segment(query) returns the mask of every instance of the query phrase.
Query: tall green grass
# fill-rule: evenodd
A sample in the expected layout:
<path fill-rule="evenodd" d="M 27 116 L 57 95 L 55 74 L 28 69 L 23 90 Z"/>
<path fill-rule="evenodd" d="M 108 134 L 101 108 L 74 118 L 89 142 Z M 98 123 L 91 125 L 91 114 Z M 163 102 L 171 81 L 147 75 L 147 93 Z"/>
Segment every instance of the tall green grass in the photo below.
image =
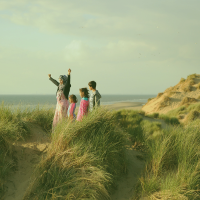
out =
<path fill-rule="evenodd" d="M 42 159 L 36 170 L 32 179 L 32 183 L 23 199 L 31 199 L 31 198 L 40 200 L 47 199 L 109 199 L 109 192 L 115 183 L 115 180 L 125 171 L 126 163 L 124 149 L 127 142 L 128 136 L 116 123 L 116 117 L 109 111 L 100 109 L 96 109 L 80 122 L 75 121 L 75 122 L 64 121 L 58 125 L 52 135 L 52 143 L 49 148 L 46 157 Z"/>
<path fill-rule="evenodd" d="M 174 125 L 179 125 L 180 123 L 177 117 L 173 115 L 175 113 L 171 114 L 166 113 L 168 114 L 151 113 L 153 114 L 149 114 L 145 116 L 152 118 L 160 119 L 164 120 L 167 124 Z"/>
<path fill-rule="evenodd" d="M 174 127 L 169 127 L 169 129 L 157 131 L 150 137 L 147 135 L 143 134 L 144 136 L 145 146 L 147 150 L 146 161 L 146 165 L 145 170 L 141 178 L 136 190 L 136 195 L 133 199 L 138 199 L 142 196 L 151 198 L 152 199 L 189 199 L 194 200 L 200 198 L 200 186 L 199 188 L 200 180 L 200 137 L 199 120 L 189 124 L 185 127 L 178 126 Z"/>
<path fill-rule="evenodd" d="M 0 197 L 2 197 L 5 190 L 5 188 L 4 184 L 7 176 L 11 171 L 16 169 L 17 163 L 17 161 L 14 155 L 13 143 L 20 139 L 24 141 L 27 136 L 30 136 L 30 129 L 28 125 L 29 122 L 35 123 L 40 125 L 46 130 L 50 131 L 51 129 L 52 120 L 53 116 L 53 112 L 52 109 L 40 109 L 39 106 L 32 110 L 28 108 L 22 111 L 22 110 L 19 105 L 18 109 L 13 109 L 13 107 L 8 105 L 4 105 L 4 103 L 3 102 L 0 106 Z"/>
<path fill-rule="evenodd" d="M 144 140 L 143 142 L 142 128 L 140 124 L 141 123 L 143 119 L 138 113 L 138 111 L 128 110 L 122 110 L 114 112 L 114 115 L 116 119 L 118 124 L 130 135 L 130 138 L 133 143 L 136 146 L 134 147 L 139 147 L 143 144 Z"/>
<path fill-rule="evenodd" d="M 52 128 L 52 123 L 55 109 L 53 108 L 48 108 L 47 110 L 46 106 L 40 107 L 39 105 L 32 109 L 28 108 L 28 107 L 21 112 L 21 117 L 22 117 L 24 121 L 26 121 L 40 125 L 45 131 L 50 132 L 51 132 Z"/>
<path fill-rule="evenodd" d="M 26 124 L 22 119 L 19 111 L 12 112 L 10 108 L 6 106 L 5 106 L 3 102 L 0 107 L 0 197 L 2 197 L 5 190 L 4 182 L 5 182 L 6 177 L 10 172 L 11 170 L 15 169 L 16 165 L 16 161 L 14 157 L 13 152 L 12 143 L 21 138 L 24 138 L 25 135 L 28 134 L 29 130 L 27 125 Z"/>

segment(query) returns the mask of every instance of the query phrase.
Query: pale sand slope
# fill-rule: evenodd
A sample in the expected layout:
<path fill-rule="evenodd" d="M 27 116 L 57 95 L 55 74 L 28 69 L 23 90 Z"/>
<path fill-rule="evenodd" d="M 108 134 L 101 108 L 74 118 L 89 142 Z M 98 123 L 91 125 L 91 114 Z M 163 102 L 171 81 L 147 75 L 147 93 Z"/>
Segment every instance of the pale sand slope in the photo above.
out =
<path fill-rule="evenodd" d="M 199 76 L 198 74 L 194 76 L 195 78 L 188 77 L 185 81 L 183 80 L 181 81 L 176 85 L 172 87 L 167 88 L 163 93 L 158 93 L 157 97 L 150 100 L 142 107 L 142 110 L 147 114 L 156 113 L 162 113 L 164 114 L 172 110 L 181 106 L 182 105 L 188 105 L 192 103 L 199 102 L 200 102 L 200 74 Z M 187 100 L 183 102 L 184 98 L 185 99 Z M 188 97 L 191 99 L 186 99 Z"/>
<path fill-rule="evenodd" d="M 145 103 L 137 102 L 121 102 L 119 103 L 118 103 L 113 104 L 109 105 L 104 106 L 110 110 L 119 110 L 123 109 L 136 110 L 140 110 L 142 109 L 142 105 Z"/>
<path fill-rule="evenodd" d="M 39 126 L 35 125 L 31 125 L 31 137 L 25 141 L 21 141 L 13 144 L 15 148 L 18 165 L 17 167 L 17 171 L 12 173 L 7 179 L 6 188 L 7 186 L 7 191 L 5 195 L 4 200 L 22 200 L 25 192 L 28 187 L 30 179 L 31 176 L 34 170 L 36 163 L 37 165 L 40 161 L 41 155 L 45 152 L 50 142 L 50 140 L 46 135 L 45 137 L 45 133 Z"/>

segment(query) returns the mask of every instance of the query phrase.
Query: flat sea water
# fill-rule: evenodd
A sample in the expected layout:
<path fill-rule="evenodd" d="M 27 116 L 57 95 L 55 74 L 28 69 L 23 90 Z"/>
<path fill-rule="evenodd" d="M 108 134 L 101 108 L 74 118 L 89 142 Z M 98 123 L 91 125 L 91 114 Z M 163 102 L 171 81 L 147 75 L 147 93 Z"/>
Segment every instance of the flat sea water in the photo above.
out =
<path fill-rule="evenodd" d="M 51 107 L 55 107 L 57 102 L 56 97 L 55 95 L 0 95 L 0 103 L 4 102 L 5 105 L 9 105 L 16 109 L 18 107 L 23 108 L 28 107 L 33 108 L 39 105 L 41 107 L 45 106 L 46 107 L 50 108 Z M 157 95 L 102 95 L 101 101 L 101 105 L 106 105 L 123 102 L 141 102 L 145 104 L 149 98 L 155 97 Z M 79 95 L 76 95 L 78 99 L 77 107 L 78 106 L 81 99 Z"/>

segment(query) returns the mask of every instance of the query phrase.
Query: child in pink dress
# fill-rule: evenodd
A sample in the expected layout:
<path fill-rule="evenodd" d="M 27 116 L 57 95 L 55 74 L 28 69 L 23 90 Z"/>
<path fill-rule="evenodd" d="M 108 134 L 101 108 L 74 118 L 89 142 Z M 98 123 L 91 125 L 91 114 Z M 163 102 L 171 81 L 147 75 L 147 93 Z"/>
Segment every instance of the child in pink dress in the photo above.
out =
<path fill-rule="evenodd" d="M 78 101 L 76 96 L 72 94 L 72 95 L 69 96 L 69 99 L 70 105 L 68 109 L 68 118 L 71 120 L 75 120 L 76 118 L 75 112 L 76 106 L 77 101 Z"/>
<path fill-rule="evenodd" d="M 89 92 L 87 88 L 81 88 L 79 91 L 80 95 L 82 98 L 80 102 L 80 105 L 79 110 L 77 116 L 77 120 L 80 121 L 82 120 L 83 116 L 87 114 L 88 113 L 89 103 Z"/>

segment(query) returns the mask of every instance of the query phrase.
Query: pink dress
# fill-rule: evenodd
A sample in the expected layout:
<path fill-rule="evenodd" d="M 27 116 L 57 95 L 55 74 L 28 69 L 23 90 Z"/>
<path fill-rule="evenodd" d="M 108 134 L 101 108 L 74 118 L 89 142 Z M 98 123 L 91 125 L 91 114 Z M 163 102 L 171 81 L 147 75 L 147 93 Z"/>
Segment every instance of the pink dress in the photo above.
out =
<path fill-rule="evenodd" d="M 80 104 L 79 110 L 77 116 L 77 120 L 80 121 L 82 120 L 83 116 L 87 114 L 88 112 L 89 105 L 89 101 L 88 98 L 82 98 Z"/>
<path fill-rule="evenodd" d="M 60 120 L 63 120 L 61 119 L 67 117 L 67 113 L 69 105 L 69 103 L 64 94 L 62 93 L 64 92 L 60 92 L 60 94 L 58 91 L 57 96 L 57 103 L 54 117 L 53 122 L 53 128 L 55 128 L 55 127 Z"/>

